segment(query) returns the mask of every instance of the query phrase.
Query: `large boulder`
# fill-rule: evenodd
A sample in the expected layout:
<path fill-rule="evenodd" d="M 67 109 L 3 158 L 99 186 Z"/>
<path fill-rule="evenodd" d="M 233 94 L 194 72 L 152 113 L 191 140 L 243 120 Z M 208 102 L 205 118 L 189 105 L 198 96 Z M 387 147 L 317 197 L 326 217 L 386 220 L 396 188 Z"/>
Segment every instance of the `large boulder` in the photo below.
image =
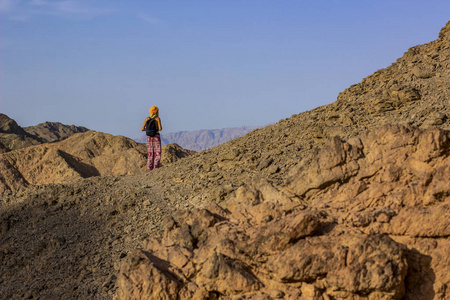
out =
<path fill-rule="evenodd" d="M 342 299 L 364 294 L 373 299 L 401 299 L 405 293 L 405 279 L 408 268 L 405 247 L 386 236 L 380 235 L 369 236 L 337 229 L 329 237 L 324 231 L 328 219 L 320 212 L 297 208 L 282 210 L 286 217 L 252 225 L 248 221 L 252 216 L 246 215 L 241 217 L 230 214 L 218 207 L 212 207 L 204 210 L 198 210 L 167 222 L 167 230 L 161 241 L 151 241 L 147 248 L 149 254 L 146 258 L 140 253 L 133 253 L 119 274 L 117 298 L 124 299 L 122 295 L 139 295 L 135 298 L 159 299 L 152 294 L 156 288 L 163 290 L 181 290 L 177 299 L 207 299 L 212 296 L 234 299 L 241 297 L 264 297 L 269 300 L 272 295 L 280 295 L 275 298 L 295 299 L 308 296 L 312 287 L 320 295 L 336 299 Z M 159 279 L 161 275 L 143 277 L 138 275 L 152 263 L 154 255 L 167 264 L 165 268 L 178 275 L 177 279 L 165 280 Z M 135 267 L 136 271 L 130 271 L 128 265 L 140 259 L 140 265 Z M 142 279 L 139 283 L 129 284 L 130 278 Z M 141 287 L 151 287 L 144 293 Z"/>

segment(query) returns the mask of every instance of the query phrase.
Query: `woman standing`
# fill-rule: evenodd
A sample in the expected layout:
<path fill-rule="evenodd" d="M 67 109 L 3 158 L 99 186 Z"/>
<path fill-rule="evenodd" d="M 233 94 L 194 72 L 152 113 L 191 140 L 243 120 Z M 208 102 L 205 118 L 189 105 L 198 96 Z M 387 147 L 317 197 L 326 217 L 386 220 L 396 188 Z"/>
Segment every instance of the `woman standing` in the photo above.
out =
<path fill-rule="evenodd" d="M 147 137 L 147 149 L 148 153 L 147 166 L 147 171 L 150 171 L 159 167 L 161 158 L 161 140 L 159 132 L 162 130 L 161 121 L 159 117 L 159 110 L 157 106 L 152 106 L 149 111 L 150 112 L 150 116 L 146 118 L 141 130 L 146 131 Z"/>

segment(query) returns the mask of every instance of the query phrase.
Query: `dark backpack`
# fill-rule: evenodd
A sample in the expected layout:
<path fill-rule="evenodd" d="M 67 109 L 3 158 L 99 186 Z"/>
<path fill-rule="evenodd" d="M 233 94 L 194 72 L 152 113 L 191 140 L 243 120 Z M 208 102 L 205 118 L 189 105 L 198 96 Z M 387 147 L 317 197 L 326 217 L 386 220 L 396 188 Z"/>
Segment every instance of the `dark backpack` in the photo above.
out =
<path fill-rule="evenodd" d="M 146 131 L 146 135 L 152 137 L 154 137 L 158 132 L 158 127 L 156 119 L 151 118 L 150 117 L 145 126 Z"/>

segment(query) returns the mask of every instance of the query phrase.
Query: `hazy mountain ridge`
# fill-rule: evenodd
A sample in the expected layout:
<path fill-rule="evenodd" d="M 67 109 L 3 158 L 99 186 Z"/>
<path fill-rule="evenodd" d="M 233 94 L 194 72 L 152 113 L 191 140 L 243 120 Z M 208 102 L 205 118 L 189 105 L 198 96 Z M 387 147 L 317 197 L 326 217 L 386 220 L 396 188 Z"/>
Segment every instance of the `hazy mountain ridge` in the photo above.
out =
<path fill-rule="evenodd" d="M 216 129 L 208 129 L 192 131 L 185 131 L 163 134 L 161 134 L 162 145 L 174 143 L 179 144 L 182 148 L 196 151 L 200 151 L 211 148 L 247 134 L 252 131 L 262 127 L 252 126 L 244 126 L 238 127 Z M 137 142 L 146 143 L 146 137 L 136 139 Z"/>
<path fill-rule="evenodd" d="M 441 30 L 438 40 L 412 48 L 394 64 L 371 75 L 342 92 L 335 102 L 291 117 L 221 145 L 201 152 L 145 175 L 89 178 L 66 184 L 34 187 L 3 198 L 0 232 L 1 281 L 5 299 L 34 297 L 51 298 L 111 298 L 126 299 L 130 295 L 150 299 L 206 299 L 210 298 L 227 299 L 234 297 L 272 299 L 328 298 L 333 299 L 365 298 L 376 299 L 448 299 L 450 287 L 449 219 L 450 189 L 448 182 L 450 168 L 450 22 Z"/>

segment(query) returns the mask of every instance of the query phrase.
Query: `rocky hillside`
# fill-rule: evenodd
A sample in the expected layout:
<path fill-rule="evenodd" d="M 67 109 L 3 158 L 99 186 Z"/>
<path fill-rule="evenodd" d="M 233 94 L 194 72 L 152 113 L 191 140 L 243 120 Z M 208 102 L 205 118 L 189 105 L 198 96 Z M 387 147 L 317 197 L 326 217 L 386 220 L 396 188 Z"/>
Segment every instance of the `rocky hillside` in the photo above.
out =
<path fill-rule="evenodd" d="M 0 113 L 0 153 L 8 152 L 8 151 L 25 147 L 38 144 L 43 142 L 36 137 L 26 132 L 23 128 L 18 125 L 16 121 L 8 117 L 7 115 Z"/>
<path fill-rule="evenodd" d="M 36 185 L 52 183 L 65 183 L 87 177 L 105 175 L 118 175 L 143 173 L 145 169 L 145 160 L 146 148 L 131 140 L 121 136 L 114 136 L 98 132 L 90 131 L 82 134 L 76 134 L 59 143 L 43 144 L 8 152 L 0 155 L 0 194 L 17 190 L 28 185 Z"/>
<path fill-rule="evenodd" d="M 240 187 L 232 197 L 218 205 L 213 203 L 206 209 L 188 211 L 165 220 L 166 231 L 161 240 L 151 239 L 145 250 L 135 250 L 123 265 L 118 280 L 117 299 L 209 299 L 213 298 L 238 299 L 354 299 L 391 299 L 448 299 L 450 282 L 450 184 L 450 131 L 432 129 L 423 131 L 415 128 L 398 126 L 386 126 L 345 142 L 337 137 L 331 139 L 321 148 L 299 162 L 286 178 L 285 187 L 276 187 L 264 179 L 255 180 Z"/>
<path fill-rule="evenodd" d="M 35 136 L 45 142 L 51 142 L 60 141 L 65 139 L 71 136 L 76 133 L 80 133 L 89 131 L 89 129 L 81 126 L 69 125 L 65 125 L 58 122 L 45 122 L 35 126 L 25 127 L 24 130 L 31 135 Z"/>
<path fill-rule="evenodd" d="M 401 59 L 341 93 L 335 102 L 278 122 L 216 147 L 198 153 L 145 175 L 98 177 L 78 180 L 72 183 L 33 187 L 2 197 L 0 236 L 0 281 L 3 299 L 22 298 L 124 298 L 128 296 L 175 299 L 193 296 L 203 299 L 239 299 L 255 297 L 268 299 L 449 299 L 448 210 L 450 198 L 449 173 L 450 86 L 450 21 L 435 41 L 409 49 Z M 153 276 L 143 275 L 140 270 L 148 270 Z M 154 278 L 160 280 L 155 291 Z"/>
<path fill-rule="evenodd" d="M 182 158 L 195 154 L 195 151 L 185 149 L 175 143 L 174 143 L 162 146 L 161 155 L 161 165 L 163 166 L 167 166 L 167 165 L 176 161 Z"/>
<path fill-rule="evenodd" d="M 34 145 L 51 142 L 60 141 L 69 137 L 76 133 L 86 132 L 90 129 L 83 127 L 72 125 L 66 125 L 56 122 L 46 122 L 33 126 L 23 128 L 17 124 L 17 122 L 4 114 L 0 114 L 0 153 L 8 152 L 9 151 L 23 148 Z"/>
<path fill-rule="evenodd" d="M 75 134 L 63 141 L 55 143 L 47 143 L 40 145 L 32 146 L 0 154 L 0 195 L 13 192 L 31 185 L 39 185 L 53 183 L 66 183 L 88 177 L 97 176 L 143 174 L 146 169 L 146 159 L 147 151 L 144 145 L 135 142 L 123 136 L 114 136 L 100 132 L 90 131 L 85 133 Z M 190 150 L 186 150 L 175 144 L 171 144 L 162 147 L 162 165 L 166 165 L 176 161 L 181 158 L 191 155 L 196 152 Z"/>
<path fill-rule="evenodd" d="M 232 128 L 228 128 L 207 130 L 187 131 L 163 134 L 161 135 L 162 143 L 163 145 L 175 143 L 181 146 L 182 148 L 197 151 L 208 149 L 227 142 L 233 139 L 243 136 L 259 127 L 251 126 L 242 126 L 244 127 Z M 135 140 L 141 143 L 146 143 L 146 137 Z"/>

